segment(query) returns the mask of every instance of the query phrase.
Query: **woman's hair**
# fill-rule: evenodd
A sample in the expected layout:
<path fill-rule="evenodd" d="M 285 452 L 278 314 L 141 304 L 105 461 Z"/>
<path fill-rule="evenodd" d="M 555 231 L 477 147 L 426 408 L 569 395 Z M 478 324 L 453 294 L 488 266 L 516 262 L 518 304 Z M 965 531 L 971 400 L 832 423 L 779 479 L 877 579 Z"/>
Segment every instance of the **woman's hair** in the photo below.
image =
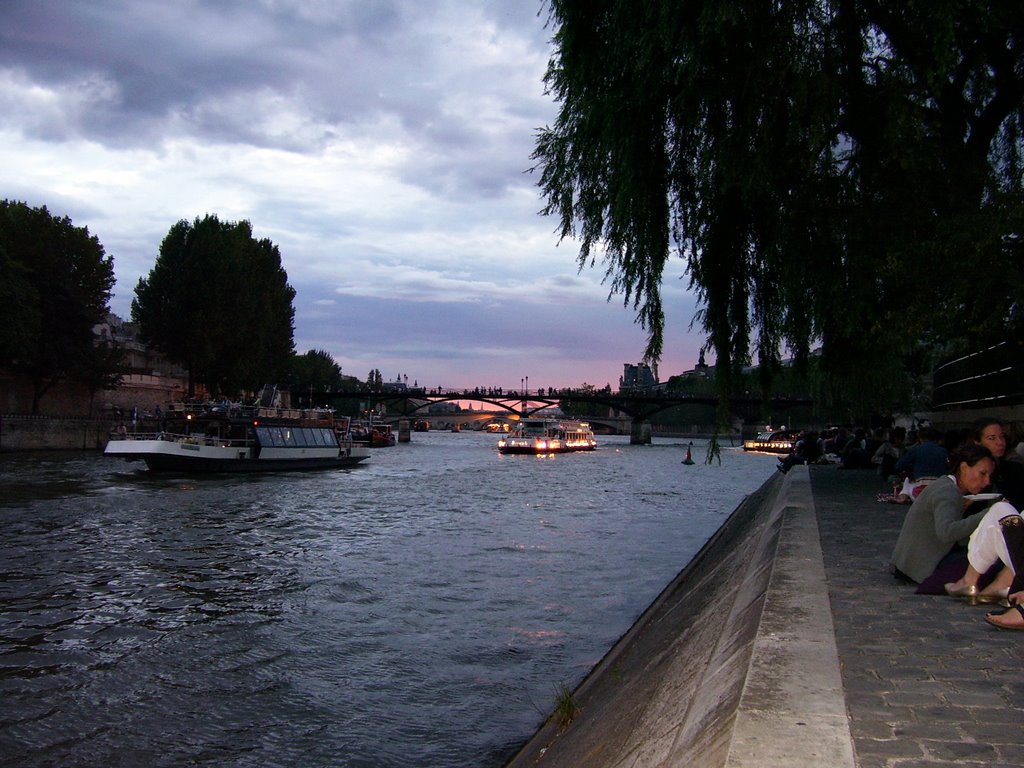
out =
<path fill-rule="evenodd" d="M 999 419 L 992 417 L 982 417 L 975 420 L 972 424 L 970 434 L 971 438 L 976 442 L 982 441 L 982 434 L 989 426 L 996 425 L 1003 427 L 1003 423 Z"/>
<path fill-rule="evenodd" d="M 994 462 L 996 461 L 988 448 L 977 443 L 967 442 L 960 446 L 950 454 L 949 461 L 949 465 L 954 474 L 958 471 L 961 464 L 966 464 L 971 467 L 975 466 L 980 460 L 987 459 Z"/>

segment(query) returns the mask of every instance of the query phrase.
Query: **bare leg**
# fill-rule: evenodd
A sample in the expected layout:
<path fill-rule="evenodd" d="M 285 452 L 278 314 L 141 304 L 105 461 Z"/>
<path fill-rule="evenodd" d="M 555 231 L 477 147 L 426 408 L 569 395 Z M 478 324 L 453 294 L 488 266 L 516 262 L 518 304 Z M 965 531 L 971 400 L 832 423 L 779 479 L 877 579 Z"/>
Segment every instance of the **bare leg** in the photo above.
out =
<path fill-rule="evenodd" d="M 993 582 L 979 592 L 979 596 L 985 596 L 1002 597 L 1007 594 L 1014 577 L 1014 572 L 1009 568 L 1004 566 L 999 572 Z M 969 571 L 974 569 L 968 568 Z"/>
<path fill-rule="evenodd" d="M 972 586 L 976 587 L 982 574 L 971 565 L 968 565 L 966 572 L 959 580 L 947 586 L 947 592 L 951 589 L 962 589 L 966 587 Z M 1012 580 L 1012 572 L 1010 577 Z"/>

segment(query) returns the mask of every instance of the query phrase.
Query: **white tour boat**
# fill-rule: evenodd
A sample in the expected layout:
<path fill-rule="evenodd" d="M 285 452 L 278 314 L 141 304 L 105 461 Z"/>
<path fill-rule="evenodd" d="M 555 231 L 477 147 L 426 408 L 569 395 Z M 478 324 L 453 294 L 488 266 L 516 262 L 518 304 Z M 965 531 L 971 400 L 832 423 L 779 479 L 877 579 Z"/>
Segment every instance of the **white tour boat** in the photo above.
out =
<path fill-rule="evenodd" d="M 216 472 L 259 472 L 342 468 L 354 466 L 369 457 L 368 447 L 353 444 L 346 420 L 335 422 L 332 410 L 303 410 L 229 404 L 209 404 L 204 406 L 177 406 L 168 410 L 162 419 L 160 431 L 129 433 L 123 426 L 111 437 L 104 451 L 107 456 L 144 461 L 152 471 Z"/>
<path fill-rule="evenodd" d="M 542 454 L 594 450 L 597 444 L 592 430 L 586 422 L 550 419 L 522 419 L 512 432 L 498 441 L 498 452 L 505 454 Z"/>

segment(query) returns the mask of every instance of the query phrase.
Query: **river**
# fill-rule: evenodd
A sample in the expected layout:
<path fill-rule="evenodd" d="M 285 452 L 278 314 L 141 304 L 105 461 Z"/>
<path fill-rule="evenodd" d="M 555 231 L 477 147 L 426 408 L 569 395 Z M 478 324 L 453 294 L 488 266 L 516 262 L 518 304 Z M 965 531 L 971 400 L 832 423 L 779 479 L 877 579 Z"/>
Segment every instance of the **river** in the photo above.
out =
<path fill-rule="evenodd" d="M 694 446 L 695 466 L 681 465 L 687 441 L 656 438 L 651 446 L 630 446 L 627 438 L 603 437 L 598 451 L 542 458 L 498 455 L 492 434 L 416 432 L 411 443 L 374 451 L 369 463 L 353 470 L 249 476 L 190 477 L 149 474 L 142 465 L 90 454 L 6 454 L 0 460 L 0 751 L 5 766 L 501 766 L 553 708 L 558 685 L 575 686 L 748 494 L 774 472 L 774 458 L 724 449 L 721 464 L 704 465 L 704 445 Z"/>

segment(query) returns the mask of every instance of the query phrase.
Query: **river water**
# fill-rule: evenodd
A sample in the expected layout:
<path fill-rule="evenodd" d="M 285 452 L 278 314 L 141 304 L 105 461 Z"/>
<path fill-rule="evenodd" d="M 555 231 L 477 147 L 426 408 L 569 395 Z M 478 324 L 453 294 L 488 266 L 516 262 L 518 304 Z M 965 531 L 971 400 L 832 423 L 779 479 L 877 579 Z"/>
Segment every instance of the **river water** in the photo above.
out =
<path fill-rule="evenodd" d="M 0 458 L 0 755 L 5 766 L 501 766 L 553 709 L 558 685 L 575 686 L 747 495 L 774 472 L 775 459 L 725 449 L 721 464 L 705 465 L 703 445 L 694 446 L 695 466 L 681 465 L 686 441 L 657 438 L 651 446 L 630 446 L 627 438 L 604 437 L 597 452 L 548 457 L 498 456 L 491 434 L 415 433 L 411 443 L 375 451 L 366 465 L 346 471 L 196 478 L 149 474 L 142 465 L 90 454 L 27 454 Z"/>

